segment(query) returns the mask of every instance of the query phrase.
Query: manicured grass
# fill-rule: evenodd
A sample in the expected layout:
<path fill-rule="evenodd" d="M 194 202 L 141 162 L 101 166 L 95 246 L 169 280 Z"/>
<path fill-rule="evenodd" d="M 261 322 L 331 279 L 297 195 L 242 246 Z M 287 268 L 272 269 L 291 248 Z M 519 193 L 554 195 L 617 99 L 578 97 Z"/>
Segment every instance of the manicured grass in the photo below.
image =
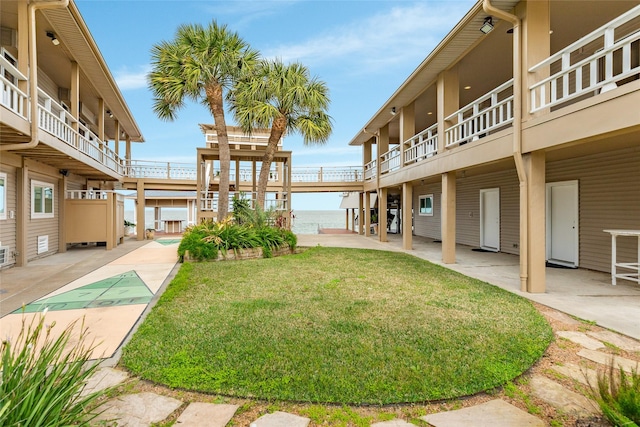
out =
<path fill-rule="evenodd" d="M 147 379 L 175 387 L 229 395 L 294 401 L 386 404 L 449 398 L 468 395 L 504 384 L 529 368 L 542 354 L 552 339 L 552 329 L 528 301 L 498 288 L 405 254 L 378 251 L 315 247 L 300 254 L 270 259 L 217 263 L 185 264 L 123 352 L 122 363 L 133 372 Z"/>

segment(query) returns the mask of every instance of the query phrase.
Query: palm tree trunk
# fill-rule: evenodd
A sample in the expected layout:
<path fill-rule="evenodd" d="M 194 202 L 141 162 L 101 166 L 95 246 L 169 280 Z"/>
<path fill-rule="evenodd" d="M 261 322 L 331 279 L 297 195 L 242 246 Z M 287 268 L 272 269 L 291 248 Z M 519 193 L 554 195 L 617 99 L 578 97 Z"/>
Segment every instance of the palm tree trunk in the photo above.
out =
<path fill-rule="evenodd" d="M 263 209 L 264 209 L 266 191 L 268 183 L 270 168 L 279 142 L 286 128 L 286 117 L 280 114 L 273 122 L 267 146 L 263 157 L 258 181 L 257 200 L 258 206 Z"/>
<path fill-rule="evenodd" d="M 214 123 L 216 129 L 219 153 L 220 169 L 217 220 L 219 222 L 223 221 L 227 216 L 229 207 L 230 157 L 230 149 L 229 145 L 223 106 L 223 91 L 222 86 L 217 85 L 206 86 L 205 90 L 210 109 L 214 118 Z"/>

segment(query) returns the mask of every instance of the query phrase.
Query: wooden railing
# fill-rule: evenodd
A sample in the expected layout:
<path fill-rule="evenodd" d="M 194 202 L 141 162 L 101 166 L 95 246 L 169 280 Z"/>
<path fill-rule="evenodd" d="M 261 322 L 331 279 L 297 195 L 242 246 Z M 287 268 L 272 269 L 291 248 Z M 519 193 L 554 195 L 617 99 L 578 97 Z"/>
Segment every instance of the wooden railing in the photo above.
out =
<path fill-rule="evenodd" d="M 374 179 L 377 175 L 377 162 L 375 159 L 365 164 L 364 171 L 364 178 L 365 180 L 369 180 Z"/>
<path fill-rule="evenodd" d="M 27 98 L 27 94 L 18 88 L 17 83 L 20 81 L 26 81 L 27 77 L 23 75 L 6 56 L 6 52 L 3 47 L 0 51 L 0 67 L 3 71 L 0 75 L 0 91 L 1 89 L 0 100 L 1 104 L 10 110 L 22 117 L 28 120 Z"/>
<path fill-rule="evenodd" d="M 201 191 L 199 202 L 201 211 L 217 212 L 219 197 L 219 193 L 211 191 Z M 284 192 L 279 193 L 277 198 L 273 196 L 267 197 L 265 199 L 264 210 L 289 211 L 288 194 Z M 255 206 L 257 193 L 247 192 L 229 192 L 229 206 L 232 206 L 233 197 L 237 197 L 248 200 L 251 202 L 251 206 Z"/>
<path fill-rule="evenodd" d="M 446 129 L 445 134 L 446 147 L 450 147 L 473 141 L 485 136 L 493 130 L 508 125 L 513 122 L 513 78 L 498 87 L 467 105 L 451 115 L 445 118 L 445 122 L 454 123 Z"/>
<path fill-rule="evenodd" d="M 380 156 L 380 175 L 396 170 L 400 167 L 401 157 L 401 150 L 400 146 L 395 146 L 395 147 L 384 153 Z"/>
<path fill-rule="evenodd" d="M 640 17 L 640 6 L 637 6 L 529 69 L 530 74 L 546 70 L 551 75 L 530 86 L 531 104 L 531 113 L 551 107 L 587 94 L 597 94 L 616 87 L 618 82 L 632 76 L 640 74 L 640 64 L 637 59 L 639 47 L 640 33 L 637 23 L 631 29 L 627 29 L 629 23 Z M 619 34 L 625 28 L 626 33 Z M 558 72 L 552 71 L 559 67 Z M 585 58 L 585 53 L 589 55 Z"/>
<path fill-rule="evenodd" d="M 404 146 L 407 147 L 404 152 L 404 163 L 407 164 L 419 161 L 437 154 L 438 146 L 437 123 L 415 135 L 404 143 Z"/>

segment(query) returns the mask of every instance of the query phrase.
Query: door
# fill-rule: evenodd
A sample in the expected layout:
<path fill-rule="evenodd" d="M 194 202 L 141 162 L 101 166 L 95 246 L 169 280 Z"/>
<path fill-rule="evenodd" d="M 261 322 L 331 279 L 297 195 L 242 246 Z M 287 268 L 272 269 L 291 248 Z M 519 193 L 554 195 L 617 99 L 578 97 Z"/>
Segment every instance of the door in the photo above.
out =
<path fill-rule="evenodd" d="M 548 183 L 546 189 L 546 237 L 547 261 L 552 264 L 573 267 L 578 267 L 579 235 L 578 210 L 578 181 L 564 181 L 566 182 Z"/>
<path fill-rule="evenodd" d="M 480 245 L 482 249 L 498 252 L 500 249 L 500 201 L 499 188 L 493 188 L 480 190 Z"/>

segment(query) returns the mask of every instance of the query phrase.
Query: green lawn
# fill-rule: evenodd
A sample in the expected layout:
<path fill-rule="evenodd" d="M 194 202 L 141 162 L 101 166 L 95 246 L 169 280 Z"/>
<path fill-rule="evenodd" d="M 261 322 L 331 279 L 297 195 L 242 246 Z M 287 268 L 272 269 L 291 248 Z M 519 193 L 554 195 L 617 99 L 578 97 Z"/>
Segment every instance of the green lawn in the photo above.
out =
<path fill-rule="evenodd" d="M 297 401 L 382 404 L 442 399 L 468 395 L 501 385 L 522 373 L 540 357 L 552 339 L 552 330 L 529 301 L 495 287 L 406 254 L 366 250 L 315 247 L 300 254 L 270 259 L 234 262 L 185 264 L 123 352 L 122 362 L 128 369 L 144 378 L 173 387 L 237 396 Z"/>

